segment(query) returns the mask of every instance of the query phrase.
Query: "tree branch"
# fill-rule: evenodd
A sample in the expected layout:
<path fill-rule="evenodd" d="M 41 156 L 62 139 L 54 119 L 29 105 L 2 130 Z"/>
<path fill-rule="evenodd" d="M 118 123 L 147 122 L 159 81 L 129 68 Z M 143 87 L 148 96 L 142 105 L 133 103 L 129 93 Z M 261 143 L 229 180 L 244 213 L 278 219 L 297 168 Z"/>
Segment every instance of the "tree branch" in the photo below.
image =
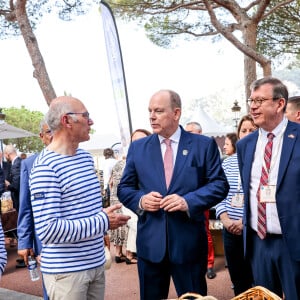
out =
<path fill-rule="evenodd" d="M 39 49 L 37 40 L 32 30 L 26 11 L 26 0 L 17 0 L 16 3 L 15 10 L 16 18 L 30 56 L 34 67 L 34 76 L 37 80 L 39 84 L 44 96 L 48 106 L 56 96 L 56 95 L 47 72 L 43 58 L 41 53 Z"/>
<path fill-rule="evenodd" d="M 280 3 L 279 3 L 272 8 L 265 14 L 264 14 L 263 18 L 265 19 L 266 18 L 273 13 L 275 12 L 273 11 L 275 11 L 281 7 L 286 5 L 294 1 L 295 0 L 288 0 L 284 1 Z"/>
<path fill-rule="evenodd" d="M 1 9 L 0 10 L 0 15 L 3 15 L 6 20 L 10 22 L 15 22 L 16 20 L 16 18 L 14 10 L 14 4 L 13 0 L 10 0 L 9 5 L 10 9 L 9 10 Z"/>
<path fill-rule="evenodd" d="M 252 48 L 245 45 L 241 42 L 228 30 L 218 21 L 214 12 L 210 4 L 209 5 L 209 0 L 204 0 L 206 7 L 211 19 L 211 21 L 214 27 L 228 40 L 233 44 L 242 52 L 249 57 L 263 65 L 267 62 L 266 58 L 262 55 L 258 53 L 253 49 Z"/>
<path fill-rule="evenodd" d="M 266 9 L 270 3 L 270 0 L 263 0 L 259 1 L 259 2 L 257 6 L 257 12 L 253 15 L 252 20 L 256 22 L 257 25 L 258 23 L 261 19 L 262 19 Z"/>

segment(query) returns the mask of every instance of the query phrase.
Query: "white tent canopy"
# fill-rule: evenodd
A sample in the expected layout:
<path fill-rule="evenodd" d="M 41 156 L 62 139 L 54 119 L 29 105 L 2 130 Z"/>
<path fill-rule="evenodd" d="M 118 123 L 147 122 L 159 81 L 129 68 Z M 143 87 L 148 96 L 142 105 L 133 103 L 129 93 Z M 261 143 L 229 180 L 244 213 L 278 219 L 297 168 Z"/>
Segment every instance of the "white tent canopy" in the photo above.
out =
<path fill-rule="evenodd" d="M 202 130 L 203 135 L 214 137 L 220 136 L 225 136 L 227 133 L 232 131 L 231 129 L 225 126 L 223 126 L 219 124 L 203 110 L 203 108 L 199 106 L 195 110 L 190 120 L 190 121 L 194 121 L 200 123 Z"/>
<path fill-rule="evenodd" d="M 115 151 L 115 147 L 121 144 L 120 142 L 121 138 L 114 134 L 91 134 L 90 136 L 90 140 L 83 142 L 79 144 L 79 148 L 85 149 L 86 150 L 91 153 L 94 159 L 95 166 L 97 170 L 103 170 L 103 164 L 104 160 L 103 151 L 106 148 L 113 148 Z"/>
<path fill-rule="evenodd" d="M 96 152 L 94 151 L 100 152 L 100 150 L 102 150 L 106 148 L 111 148 L 114 144 L 119 143 L 121 139 L 117 136 L 114 134 L 90 134 L 90 140 L 80 143 L 79 147 L 92 152 Z"/>

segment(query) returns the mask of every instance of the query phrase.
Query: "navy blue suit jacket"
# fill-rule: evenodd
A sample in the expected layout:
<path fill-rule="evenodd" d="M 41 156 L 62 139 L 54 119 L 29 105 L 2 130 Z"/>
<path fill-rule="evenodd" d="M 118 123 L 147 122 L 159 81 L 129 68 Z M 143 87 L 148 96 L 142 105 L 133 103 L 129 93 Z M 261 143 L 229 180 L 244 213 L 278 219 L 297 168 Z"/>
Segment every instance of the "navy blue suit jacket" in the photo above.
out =
<path fill-rule="evenodd" d="M 3 169 L 0 167 L 0 198 L 2 194 L 5 190 L 5 177 Z"/>
<path fill-rule="evenodd" d="M 213 139 L 203 136 L 186 132 L 182 129 L 172 178 L 168 190 L 166 186 L 160 142 L 157 134 L 133 142 L 130 146 L 127 157 L 125 169 L 118 188 L 118 198 L 127 207 L 139 215 L 137 233 L 137 250 L 138 256 L 155 263 L 162 261 L 168 249 L 170 262 L 179 264 L 203 261 L 203 254 L 207 256 L 207 239 L 204 222 L 204 211 L 212 207 L 225 198 L 228 192 L 228 184 L 221 165 L 219 152 L 216 144 Z M 139 204 L 141 197 L 152 191 L 159 192 L 163 197 L 169 194 L 177 194 L 185 198 L 189 208 L 188 213 L 183 211 L 167 212 L 161 209 L 155 212 L 140 211 Z"/>
<path fill-rule="evenodd" d="M 300 225 L 300 125 L 292 122 L 288 122 L 283 138 L 283 142 L 276 188 L 276 202 L 278 214 L 284 240 L 289 250 L 292 259 L 300 261 L 300 243 L 299 239 Z M 244 249 L 247 250 L 247 242 L 248 230 L 250 226 L 249 221 L 250 212 L 249 199 L 249 191 L 250 185 L 252 164 L 258 138 L 258 130 L 242 139 L 237 144 L 237 150 L 240 172 L 243 186 L 245 203 L 244 208 Z"/>
<path fill-rule="evenodd" d="M 18 234 L 18 249 L 26 249 L 33 248 L 36 255 L 39 255 L 42 247 L 39 239 L 37 236 L 35 229 L 32 209 L 30 192 L 29 185 L 29 178 L 31 171 L 32 166 L 36 158 L 40 154 L 35 154 L 26 159 L 22 161 L 21 165 L 20 188 L 20 205 L 18 217 L 18 224 L 17 228 Z"/>
<path fill-rule="evenodd" d="M 13 201 L 14 208 L 18 211 L 19 211 L 19 201 L 20 181 L 20 173 L 21 163 L 22 159 L 19 157 L 17 157 L 12 165 L 11 165 L 9 174 L 7 179 L 10 183 L 10 184 L 7 188 L 7 190 L 11 192 L 11 196 Z"/>
<path fill-rule="evenodd" d="M 5 181 L 6 180 L 8 180 L 10 174 L 11 164 L 11 163 L 6 161 L 2 161 L 2 167 L 4 174 Z"/>

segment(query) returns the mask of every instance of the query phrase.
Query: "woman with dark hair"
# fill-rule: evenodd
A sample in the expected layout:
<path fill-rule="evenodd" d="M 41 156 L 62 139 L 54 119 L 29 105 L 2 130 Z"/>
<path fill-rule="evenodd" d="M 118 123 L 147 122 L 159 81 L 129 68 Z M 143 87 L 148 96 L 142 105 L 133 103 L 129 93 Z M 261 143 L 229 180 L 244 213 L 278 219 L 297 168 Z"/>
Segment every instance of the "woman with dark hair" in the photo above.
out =
<path fill-rule="evenodd" d="M 228 133 L 225 138 L 225 143 L 223 148 L 224 150 L 224 154 L 227 156 L 229 156 L 235 153 L 236 153 L 236 143 L 238 139 L 238 137 L 236 133 L 234 132 L 230 133 Z"/>
<path fill-rule="evenodd" d="M 239 171 L 237 156 L 235 149 L 237 138 L 240 139 L 244 137 L 257 129 L 257 126 L 255 125 L 251 116 L 245 115 L 239 122 L 237 134 L 229 134 L 225 137 L 232 141 L 234 152 L 223 161 L 222 165 L 230 187 L 227 197 L 220 203 L 216 207 L 216 214 L 223 224 L 223 238 L 225 254 L 230 277 L 234 287 L 234 294 L 237 295 L 251 288 L 253 280 L 250 264 L 244 257 L 243 237 L 242 234 L 243 227 L 242 220 L 244 203 L 243 198 L 243 193 Z"/>
<path fill-rule="evenodd" d="M 121 207 L 122 213 L 126 214 L 131 216 L 130 222 L 123 226 L 115 230 L 110 230 L 110 241 L 114 244 L 116 252 L 115 257 L 116 263 L 126 262 L 126 264 L 136 264 L 137 260 L 134 254 L 136 251 L 136 243 L 137 221 L 137 217 L 135 213 L 123 206 Z M 126 161 L 125 162 L 125 157 L 116 163 L 112 170 L 111 178 L 110 183 L 111 197 L 110 199 L 112 204 L 120 203 L 117 194 L 117 187 L 119 183 L 122 176 Z M 143 138 L 151 134 L 150 132 L 144 129 L 137 129 L 132 133 L 131 138 L 131 142 L 132 142 L 138 139 Z M 123 253 L 123 246 L 126 247 L 126 257 Z"/>

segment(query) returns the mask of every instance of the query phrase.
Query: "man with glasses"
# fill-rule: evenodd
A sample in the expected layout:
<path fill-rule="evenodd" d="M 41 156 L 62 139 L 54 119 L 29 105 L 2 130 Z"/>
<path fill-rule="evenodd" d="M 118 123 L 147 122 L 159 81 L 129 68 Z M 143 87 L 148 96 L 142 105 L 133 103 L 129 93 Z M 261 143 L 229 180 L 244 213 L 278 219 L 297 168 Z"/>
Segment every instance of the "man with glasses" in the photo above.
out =
<path fill-rule="evenodd" d="M 121 208 L 120 204 L 103 209 L 102 204 L 100 184 L 95 172 L 93 157 L 86 151 L 78 148 L 79 143 L 89 140 L 89 133 L 93 123 L 83 103 L 78 99 L 67 96 L 55 98 L 51 103 L 46 118 L 52 133 L 52 142 L 41 153 L 34 163 L 30 177 L 30 189 L 34 220 L 38 236 L 42 243 L 41 264 L 41 270 L 49 299 L 95 300 L 104 299 L 105 276 L 104 269 L 105 257 L 103 235 L 108 229 L 115 229 L 127 223 L 129 217 L 114 212 Z"/>
<path fill-rule="evenodd" d="M 286 300 L 300 299 L 300 244 L 299 240 L 300 216 L 300 126 L 287 120 L 284 114 L 287 105 L 288 93 L 287 87 L 278 79 L 271 77 L 267 77 L 255 81 L 251 87 L 251 96 L 248 102 L 250 106 L 250 113 L 259 129 L 238 142 L 237 151 L 240 171 L 244 193 L 245 208 L 244 215 L 244 249 L 251 262 L 255 285 L 260 285 L 272 291 L 281 297 L 285 295 Z"/>

